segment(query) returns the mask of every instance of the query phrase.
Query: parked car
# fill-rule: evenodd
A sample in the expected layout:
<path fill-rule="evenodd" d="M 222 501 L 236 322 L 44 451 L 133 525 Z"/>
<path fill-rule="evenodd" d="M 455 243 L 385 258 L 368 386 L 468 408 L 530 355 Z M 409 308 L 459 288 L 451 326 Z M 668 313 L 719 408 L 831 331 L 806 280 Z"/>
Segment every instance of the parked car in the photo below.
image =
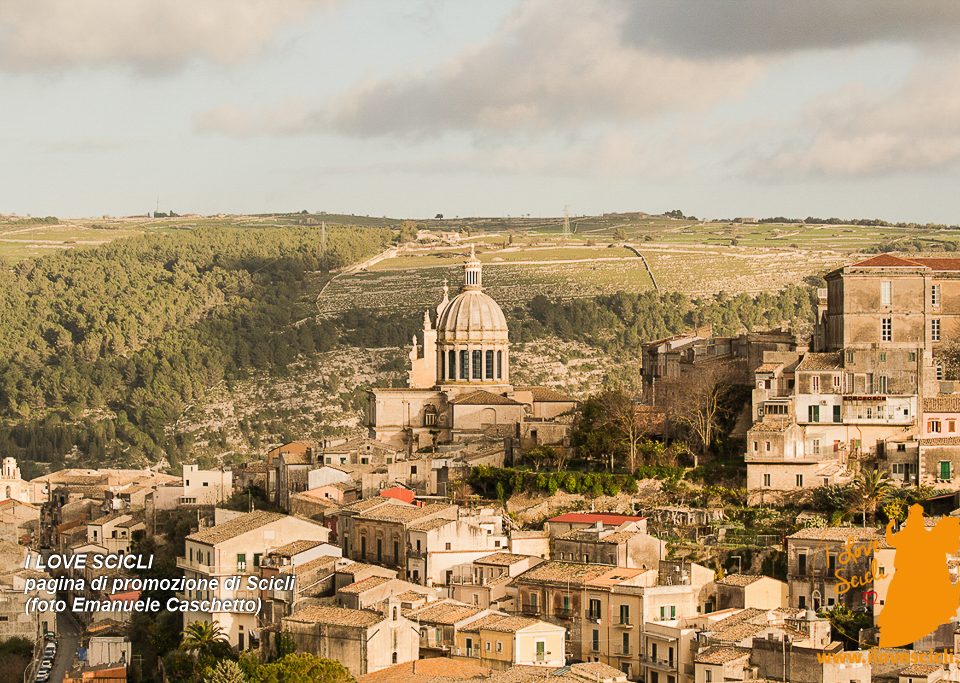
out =
<path fill-rule="evenodd" d="M 53 642 L 48 642 L 44 648 L 44 654 L 52 658 L 55 657 L 57 648 L 56 644 Z"/>

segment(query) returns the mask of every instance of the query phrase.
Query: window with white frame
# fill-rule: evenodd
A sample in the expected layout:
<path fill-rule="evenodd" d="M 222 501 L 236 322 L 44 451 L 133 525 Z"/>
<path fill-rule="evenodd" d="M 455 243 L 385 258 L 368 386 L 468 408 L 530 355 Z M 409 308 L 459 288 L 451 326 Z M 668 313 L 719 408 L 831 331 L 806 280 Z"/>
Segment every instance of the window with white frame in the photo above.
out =
<path fill-rule="evenodd" d="M 881 281 L 881 305 L 887 306 L 891 305 L 892 301 L 892 281 Z"/>
<path fill-rule="evenodd" d="M 941 339 L 941 323 L 940 319 L 931 319 L 931 341 L 935 342 L 939 342 Z"/>
<path fill-rule="evenodd" d="M 940 306 L 940 296 L 941 290 L 939 284 L 933 284 L 931 287 L 931 296 L 930 301 L 932 306 Z"/>
<path fill-rule="evenodd" d="M 892 341 L 892 318 L 882 318 L 881 340 L 887 342 Z"/>

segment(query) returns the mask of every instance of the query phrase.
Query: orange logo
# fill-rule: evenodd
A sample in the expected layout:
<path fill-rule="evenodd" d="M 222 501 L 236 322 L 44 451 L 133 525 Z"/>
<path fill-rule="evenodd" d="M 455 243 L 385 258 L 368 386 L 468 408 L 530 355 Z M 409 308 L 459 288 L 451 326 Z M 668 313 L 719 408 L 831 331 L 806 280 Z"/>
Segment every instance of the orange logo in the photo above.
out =
<path fill-rule="evenodd" d="M 880 630 L 879 647 L 896 647 L 915 642 L 949 621 L 956 613 L 960 600 L 960 583 L 953 584 L 947 565 L 947 556 L 958 552 L 960 548 L 960 518 L 946 518 L 939 520 L 932 529 L 927 530 L 921 505 L 912 505 L 902 530 L 892 534 L 892 522 L 887 525 L 886 534 L 887 543 L 897 550 L 894 561 L 895 572 L 888 590 L 884 606 L 877 619 Z"/>

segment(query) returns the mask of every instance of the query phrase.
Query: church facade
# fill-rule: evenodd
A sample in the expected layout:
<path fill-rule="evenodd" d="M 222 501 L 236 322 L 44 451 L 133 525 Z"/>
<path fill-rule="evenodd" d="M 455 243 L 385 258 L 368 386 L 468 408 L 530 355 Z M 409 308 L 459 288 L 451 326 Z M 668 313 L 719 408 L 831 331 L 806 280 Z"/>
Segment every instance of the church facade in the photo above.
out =
<path fill-rule="evenodd" d="M 414 337 L 409 356 L 408 386 L 403 388 L 377 388 L 369 391 L 367 415 L 368 430 L 371 437 L 412 453 L 422 448 L 486 437 L 525 437 L 526 445 L 537 444 L 564 445 L 567 429 L 556 429 L 565 416 L 572 416 L 577 401 L 553 390 L 541 387 L 516 387 L 510 383 L 510 353 L 508 324 L 502 310 L 495 300 L 484 292 L 482 265 L 472 249 L 464 267 L 464 278 L 460 293 L 451 300 L 445 283 L 442 299 L 434 311 L 424 312 L 422 344 Z"/>

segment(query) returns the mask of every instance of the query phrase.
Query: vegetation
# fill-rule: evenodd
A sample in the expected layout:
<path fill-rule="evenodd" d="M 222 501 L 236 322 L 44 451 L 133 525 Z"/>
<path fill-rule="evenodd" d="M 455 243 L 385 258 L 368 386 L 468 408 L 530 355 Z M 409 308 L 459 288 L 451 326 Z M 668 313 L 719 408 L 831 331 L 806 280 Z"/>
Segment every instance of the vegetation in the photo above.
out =
<path fill-rule="evenodd" d="M 203 400 L 210 387 L 256 369 L 281 374 L 298 355 L 332 348 L 338 337 L 335 323 L 315 321 L 308 289 L 310 272 L 326 273 L 377 251 L 389 243 L 391 231 L 371 229 L 328 229 L 325 249 L 318 230 L 293 227 L 267 229 L 206 228 L 172 238 L 157 234 L 119 241 L 98 249 L 65 253 L 23 263 L 0 275 L 0 345 L 6 352 L 0 360 L 0 415 L 10 422 L 0 429 L 0 450 L 20 458 L 59 463 L 71 448 L 78 448 L 90 464 L 121 461 L 129 465 L 136 456 L 155 461 L 165 456 L 176 462 L 183 446 L 168 429 L 189 404 Z"/>

